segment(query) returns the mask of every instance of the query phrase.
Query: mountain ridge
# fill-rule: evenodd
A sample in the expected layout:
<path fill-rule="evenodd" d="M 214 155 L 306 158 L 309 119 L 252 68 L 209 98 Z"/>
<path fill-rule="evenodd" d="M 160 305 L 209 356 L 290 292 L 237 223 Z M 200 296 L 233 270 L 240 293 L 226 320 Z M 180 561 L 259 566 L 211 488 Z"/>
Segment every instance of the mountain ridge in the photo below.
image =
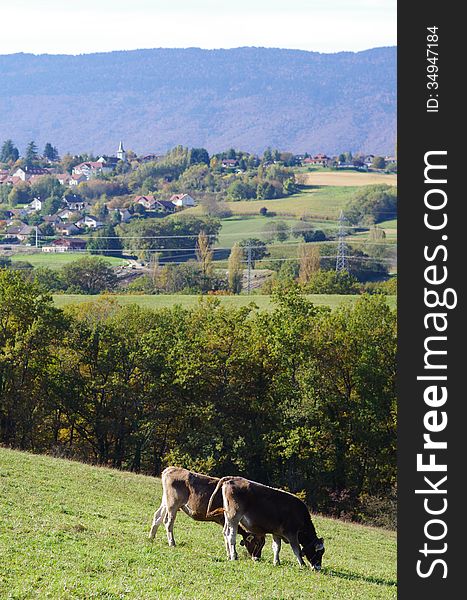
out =
<path fill-rule="evenodd" d="M 393 153 L 396 125 L 396 47 L 385 47 L 356 52 L 323 53 L 270 48 L 243 47 L 232 49 L 207 50 L 196 48 L 149 49 L 70 55 L 32 54 L 20 53 L 0 56 L 0 139 L 12 138 L 21 148 L 34 138 L 40 147 L 48 140 L 57 146 L 62 154 L 67 151 L 114 152 L 120 139 L 137 152 L 162 152 L 175 145 L 202 146 L 213 152 L 233 147 L 259 152 L 269 145 L 283 150 L 334 153 L 347 150 L 380 153 Z"/>

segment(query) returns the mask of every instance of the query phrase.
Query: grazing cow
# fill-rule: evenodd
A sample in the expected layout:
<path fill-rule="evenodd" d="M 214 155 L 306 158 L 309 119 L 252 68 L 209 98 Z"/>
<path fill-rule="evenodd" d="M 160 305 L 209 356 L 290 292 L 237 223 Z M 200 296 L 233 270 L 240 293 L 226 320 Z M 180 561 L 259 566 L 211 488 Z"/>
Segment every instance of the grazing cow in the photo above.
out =
<path fill-rule="evenodd" d="M 163 497 L 161 505 L 155 513 L 149 536 L 153 540 L 159 526 L 163 521 L 166 529 L 169 546 L 175 546 L 173 528 L 176 515 L 180 509 L 195 520 L 214 522 L 224 526 L 224 517 L 222 513 L 210 516 L 206 516 L 208 503 L 220 479 L 189 471 L 183 468 L 167 467 L 162 474 Z M 240 545 L 244 545 L 253 560 L 258 560 L 265 543 L 264 535 L 259 536 L 252 533 L 248 533 L 241 527 L 238 532 L 244 537 Z M 222 500 L 219 494 L 218 501 L 212 503 L 212 510 L 221 508 Z"/>
<path fill-rule="evenodd" d="M 318 538 L 307 507 L 299 498 L 290 493 L 239 477 L 225 477 L 219 480 L 208 504 L 207 516 L 225 514 L 224 536 L 230 560 L 238 559 L 235 547 L 237 529 L 239 524 L 247 531 L 260 536 L 271 533 L 273 538 L 274 565 L 280 564 L 279 555 L 282 539 L 290 545 L 301 567 L 305 565 L 301 556 L 305 556 L 315 570 L 320 571 L 324 547 L 323 538 Z M 216 509 L 221 493 L 224 507 Z"/>

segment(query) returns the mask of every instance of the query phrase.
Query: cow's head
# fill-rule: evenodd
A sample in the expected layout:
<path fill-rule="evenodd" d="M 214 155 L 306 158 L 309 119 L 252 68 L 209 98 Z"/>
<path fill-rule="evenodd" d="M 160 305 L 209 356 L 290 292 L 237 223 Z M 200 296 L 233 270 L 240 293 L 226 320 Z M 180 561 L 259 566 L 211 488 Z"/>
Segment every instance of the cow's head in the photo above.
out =
<path fill-rule="evenodd" d="M 246 550 L 250 555 L 253 560 L 259 560 L 261 557 L 262 550 L 265 544 L 265 536 L 252 534 L 253 533 L 245 533 L 242 540 L 240 541 L 240 545 L 245 546 Z"/>
<path fill-rule="evenodd" d="M 325 551 L 324 542 L 324 538 L 315 538 L 315 539 L 303 544 L 302 547 L 302 555 L 304 555 L 310 563 L 311 567 L 317 571 L 321 571 L 322 557 Z"/>

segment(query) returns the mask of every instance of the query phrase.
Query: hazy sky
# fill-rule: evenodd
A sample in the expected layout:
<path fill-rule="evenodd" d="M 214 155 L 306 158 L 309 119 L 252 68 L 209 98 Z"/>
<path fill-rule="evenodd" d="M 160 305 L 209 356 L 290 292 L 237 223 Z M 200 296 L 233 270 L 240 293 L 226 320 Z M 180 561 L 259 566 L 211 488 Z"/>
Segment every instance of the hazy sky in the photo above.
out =
<path fill-rule="evenodd" d="M 75 54 L 102 51 L 165 47 L 228 48 L 242 46 L 259 46 L 302 49 L 324 52 L 347 50 L 355 51 L 380 46 L 396 45 L 396 0 L 100 0 L 92 2 L 80 2 L 76 0 L 0 0 L 0 55 L 18 52 Z"/>

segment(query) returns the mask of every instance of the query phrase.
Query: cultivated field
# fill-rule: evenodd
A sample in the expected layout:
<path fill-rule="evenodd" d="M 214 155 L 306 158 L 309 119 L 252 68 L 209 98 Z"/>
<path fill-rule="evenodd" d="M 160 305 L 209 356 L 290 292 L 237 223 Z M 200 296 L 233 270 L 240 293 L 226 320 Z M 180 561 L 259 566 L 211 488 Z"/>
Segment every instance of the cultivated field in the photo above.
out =
<path fill-rule="evenodd" d="M 21 261 L 30 263 L 34 267 L 46 267 L 54 269 L 58 269 L 69 263 L 90 254 L 83 252 L 75 252 L 53 253 L 38 252 L 33 254 L 20 253 L 14 254 L 9 257 L 12 261 Z M 104 256 L 103 258 L 113 266 L 123 265 L 128 263 L 128 261 L 121 258 Z"/>
<path fill-rule="evenodd" d="M 114 295 L 100 296 L 63 294 L 53 296 L 56 306 L 61 307 L 71 304 L 79 304 L 85 302 L 93 302 L 100 298 L 108 298 L 115 299 L 120 305 L 133 304 L 152 309 L 170 307 L 177 305 L 187 308 L 193 307 L 202 301 L 207 301 L 216 298 L 224 305 L 237 307 L 246 306 L 253 302 L 259 309 L 268 309 L 272 308 L 271 296 L 267 295 L 256 295 L 218 296 L 180 295 L 176 294 L 170 295 Z M 355 295 L 326 295 L 311 294 L 306 296 L 314 304 L 328 306 L 333 309 L 344 303 L 355 303 L 359 296 Z M 388 305 L 393 309 L 396 305 L 396 296 L 387 296 Z"/>
<path fill-rule="evenodd" d="M 309 597 L 318 600 L 387 600 L 396 598 L 396 533 L 313 516 L 318 534 L 324 536 L 326 549 L 322 573 L 316 574 L 307 568 L 300 570 L 289 547 L 284 544 L 281 554 L 282 566 L 273 567 L 270 535 L 261 562 L 253 563 L 242 548 L 237 562 L 226 561 L 221 528 L 215 524 L 197 523 L 180 513 L 175 524 L 176 548 L 169 548 L 162 527 L 152 544 L 147 537 L 153 513 L 161 501 L 161 487 L 158 479 L 41 456 L 0 449 L 0 597 L 6 599 L 99 600 L 206 600 L 227 599 L 302 600 Z"/>
<path fill-rule="evenodd" d="M 380 184 L 397 185 L 397 174 L 390 174 L 366 172 L 348 171 L 341 172 L 331 171 L 326 172 L 316 171 L 316 172 L 296 174 L 297 180 L 304 185 L 331 186 L 360 186 Z"/>

